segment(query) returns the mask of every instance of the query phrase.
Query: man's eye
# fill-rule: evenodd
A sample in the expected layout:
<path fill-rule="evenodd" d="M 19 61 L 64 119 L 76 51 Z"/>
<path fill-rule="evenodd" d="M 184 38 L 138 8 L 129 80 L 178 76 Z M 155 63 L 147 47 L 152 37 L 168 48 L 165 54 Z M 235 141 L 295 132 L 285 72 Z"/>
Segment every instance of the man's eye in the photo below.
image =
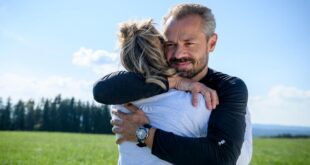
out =
<path fill-rule="evenodd" d="M 165 45 L 168 47 L 174 47 L 176 45 L 174 44 L 170 43 Z"/>
<path fill-rule="evenodd" d="M 186 46 L 190 46 L 194 44 L 195 43 L 188 42 L 190 43 L 185 43 Z"/>

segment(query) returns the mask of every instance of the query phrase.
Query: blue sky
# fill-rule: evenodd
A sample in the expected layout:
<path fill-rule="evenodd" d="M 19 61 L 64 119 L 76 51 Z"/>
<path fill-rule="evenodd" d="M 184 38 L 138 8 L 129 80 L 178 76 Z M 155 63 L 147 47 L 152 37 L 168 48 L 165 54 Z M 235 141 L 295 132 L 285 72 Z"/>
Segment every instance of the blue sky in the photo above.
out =
<path fill-rule="evenodd" d="M 13 100 L 46 97 L 53 97 L 59 93 L 66 97 L 74 96 L 83 100 L 92 100 L 91 92 L 92 84 L 104 74 L 121 69 L 118 59 L 117 37 L 118 24 L 129 19 L 153 18 L 160 28 L 162 16 L 167 12 L 170 7 L 183 1 L 151 1 L 147 3 L 141 0 L 131 1 L 78 1 L 68 0 L 40 1 L 30 0 L 26 1 L 18 0 L 0 0 L 0 97 L 5 98 L 11 96 Z M 233 1 L 190 1 L 204 4 L 212 9 L 216 19 L 219 38 L 215 52 L 210 55 L 209 66 L 217 70 L 242 78 L 247 84 L 249 91 L 249 105 L 254 123 L 310 126 L 310 76 L 309 57 L 310 47 L 310 1 L 304 0 L 275 0 Z"/>

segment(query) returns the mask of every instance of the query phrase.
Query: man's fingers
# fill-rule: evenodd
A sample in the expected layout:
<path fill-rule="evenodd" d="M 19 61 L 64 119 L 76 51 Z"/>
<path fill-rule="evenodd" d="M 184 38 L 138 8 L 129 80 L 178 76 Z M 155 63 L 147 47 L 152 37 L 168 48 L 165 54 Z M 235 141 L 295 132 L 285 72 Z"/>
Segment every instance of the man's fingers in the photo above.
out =
<path fill-rule="evenodd" d="M 212 106 L 214 110 L 219 103 L 219 101 L 217 93 L 215 90 L 212 90 L 211 92 Z"/>
<path fill-rule="evenodd" d="M 126 138 L 122 137 L 120 139 L 119 137 L 116 141 L 116 144 L 120 144 L 125 141 L 126 141 Z"/>
<path fill-rule="evenodd" d="M 204 92 L 203 94 L 206 101 L 206 105 L 209 110 L 210 110 L 214 109 L 212 107 L 211 100 L 211 96 L 209 92 Z"/>
<path fill-rule="evenodd" d="M 128 103 L 123 106 L 133 113 L 137 112 L 138 110 L 139 112 L 139 108 L 132 104 L 132 103 Z"/>
<path fill-rule="evenodd" d="M 127 120 L 130 114 L 125 114 L 127 113 L 122 112 L 119 110 L 115 111 L 112 111 L 112 115 L 113 114 L 119 117 L 120 119 Z"/>
<path fill-rule="evenodd" d="M 198 103 L 199 99 L 198 101 L 199 97 L 199 93 L 197 92 L 192 92 L 192 105 L 195 107 L 197 107 Z"/>
<path fill-rule="evenodd" d="M 122 120 L 116 119 L 111 119 L 110 121 L 111 125 L 120 126 L 122 126 L 123 122 Z"/>
<path fill-rule="evenodd" d="M 116 126 L 112 127 L 112 132 L 116 134 L 121 134 L 123 131 L 124 130 L 120 127 L 114 127 Z"/>

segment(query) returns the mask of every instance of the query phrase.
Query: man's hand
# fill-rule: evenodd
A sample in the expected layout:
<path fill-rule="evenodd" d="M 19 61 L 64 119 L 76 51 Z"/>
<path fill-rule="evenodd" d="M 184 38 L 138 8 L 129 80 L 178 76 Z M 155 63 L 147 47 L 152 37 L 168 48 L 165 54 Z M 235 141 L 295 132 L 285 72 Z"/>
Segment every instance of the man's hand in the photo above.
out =
<path fill-rule="evenodd" d="M 214 110 L 219 103 L 219 101 L 218 96 L 216 91 L 210 88 L 199 82 L 185 78 L 183 78 L 178 76 L 168 77 L 169 84 L 169 88 L 174 88 L 180 90 L 186 91 L 190 91 L 192 94 L 192 103 L 195 107 L 196 106 L 198 105 L 199 97 L 199 93 L 200 93 L 204 96 L 206 103 L 207 108 L 210 110 Z"/>
<path fill-rule="evenodd" d="M 196 106 L 198 105 L 199 97 L 199 93 L 200 93 L 204 96 L 207 108 L 210 110 L 211 110 L 215 109 L 219 102 L 218 96 L 216 91 L 210 88 L 199 82 L 192 82 L 189 87 L 190 88 L 189 91 L 191 92 L 192 96 L 192 103 L 195 107 Z"/>
<path fill-rule="evenodd" d="M 124 113 L 118 110 L 112 110 L 112 113 L 120 118 L 121 119 L 117 119 L 111 120 L 111 124 L 113 125 L 112 131 L 113 133 L 117 133 L 123 135 L 115 142 L 118 144 L 122 143 L 124 141 L 132 141 L 136 142 L 136 131 L 138 127 L 145 124 L 149 124 L 149 120 L 143 111 L 141 110 L 137 107 L 130 103 L 125 105 L 124 106 L 132 113 L 128 114 Z"/>

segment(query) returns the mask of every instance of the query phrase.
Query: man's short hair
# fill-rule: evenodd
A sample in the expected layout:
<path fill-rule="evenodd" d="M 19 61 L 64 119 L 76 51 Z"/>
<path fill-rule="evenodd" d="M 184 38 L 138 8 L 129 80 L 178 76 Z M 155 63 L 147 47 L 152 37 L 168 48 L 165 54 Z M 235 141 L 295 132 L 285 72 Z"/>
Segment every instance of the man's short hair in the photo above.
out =
<path fill-rule="evenodd" d="M 202 18 L 203 22 L 203 29 L 206 36 L 208 38 L 214 34 L 216 26 L 216 24 L 214 16 L 211 10 L 212 9 L 207 8 L 207 7 L 200 4 L 187 3 L 185 4 L 180 4 L 173 7 L 163 19 L 163 25 L 166 29 L 168 19 L 173 18 L 171 19 L 178 20 L 179 20 L 187 16 L 192 15 L 198 15 Z"/>

